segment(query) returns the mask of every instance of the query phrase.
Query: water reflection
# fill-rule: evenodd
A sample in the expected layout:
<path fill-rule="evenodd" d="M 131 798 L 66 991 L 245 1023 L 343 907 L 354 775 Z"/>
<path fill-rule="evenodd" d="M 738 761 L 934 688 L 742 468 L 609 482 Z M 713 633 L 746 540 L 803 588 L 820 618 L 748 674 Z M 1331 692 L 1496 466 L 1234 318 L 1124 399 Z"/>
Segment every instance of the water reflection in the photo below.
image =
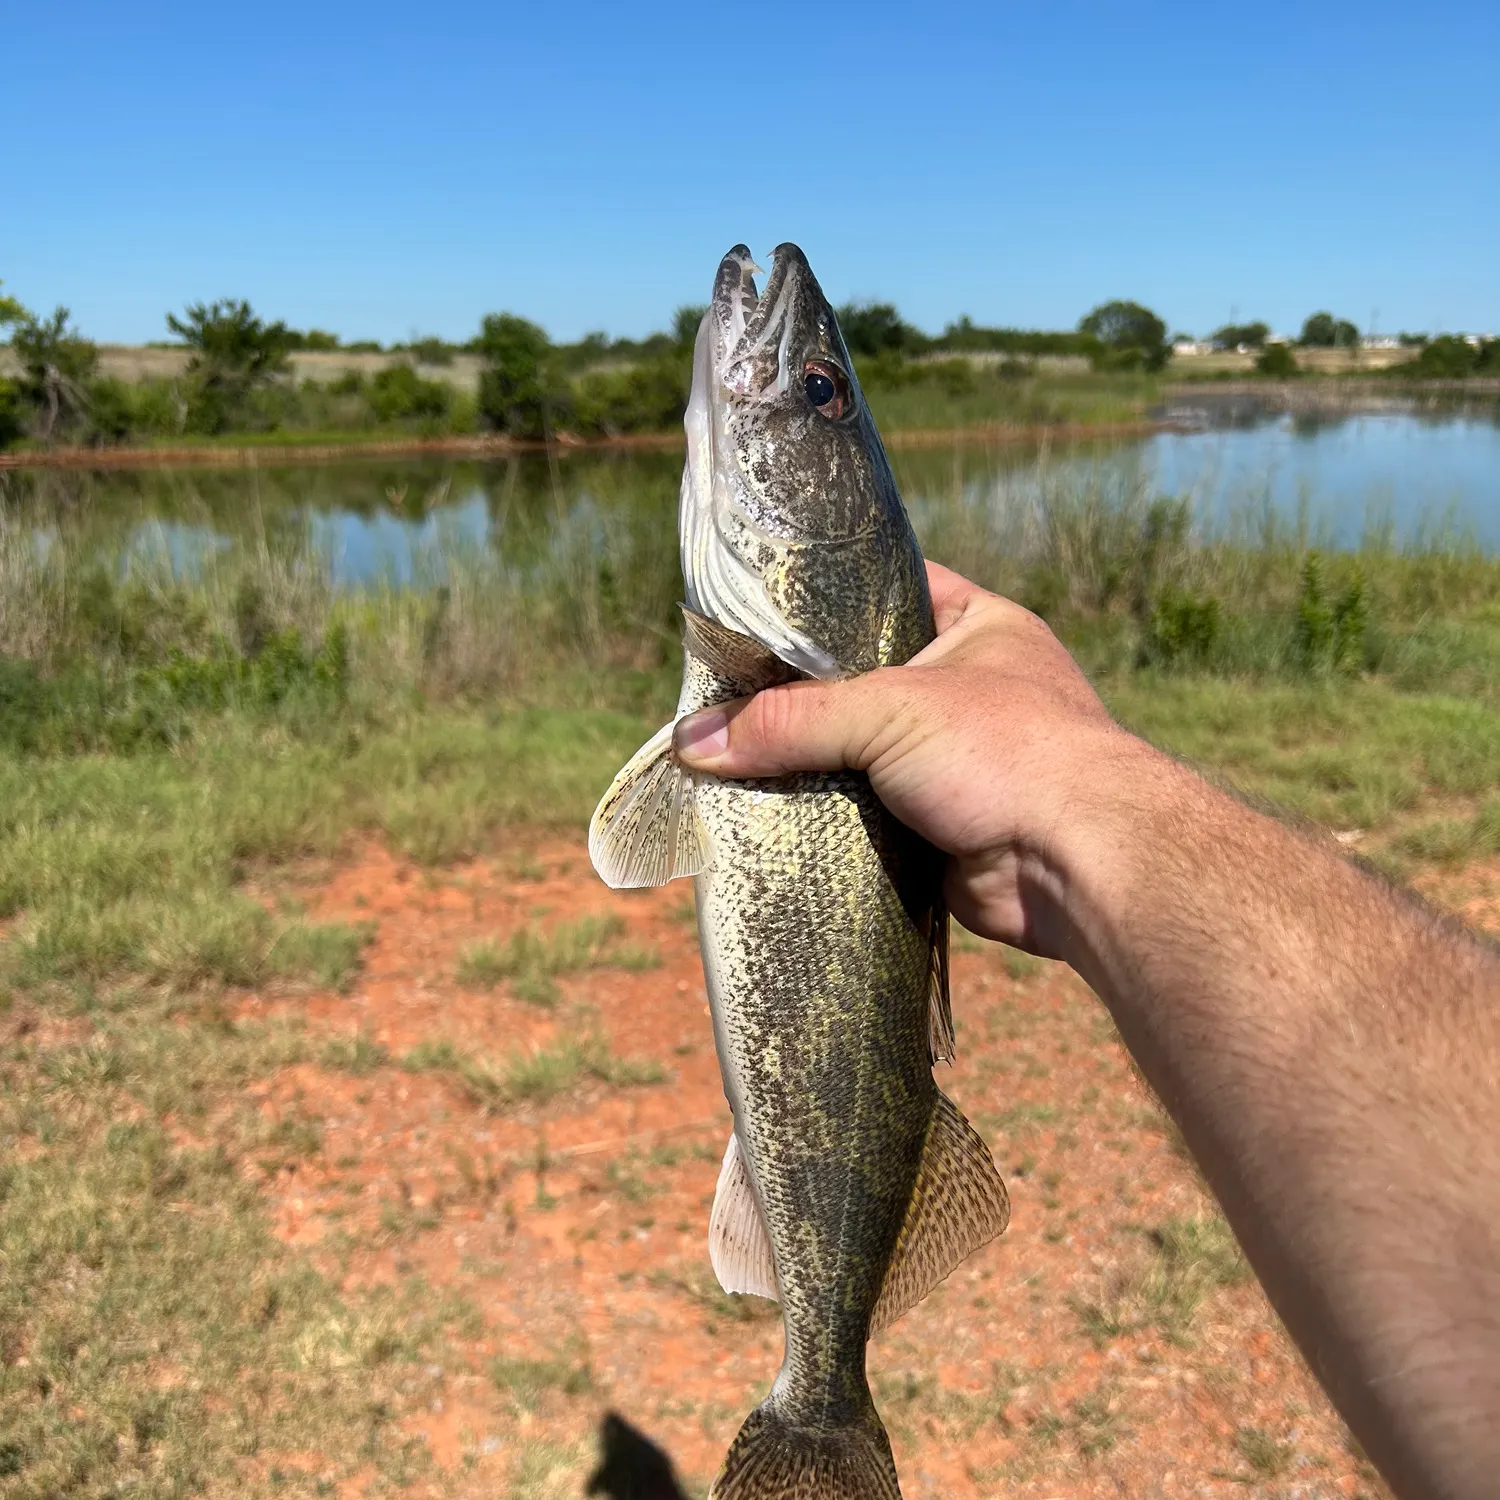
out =
<path fill-rule="evenodd" d="M 206 552 L 232 546 L 268 547 L 308 538 L 327 555 L 336 585 L 430 583 L 453 553 L 477 548 L 520 570 L 593 532 L 604 549 L 609 521 L 671 533 L 675 521 L 681 453 L 576 453 L 488 462 L 416 459 L 235 470 L 131 471 L 97 475 L 25 471 L 0 475 L 0 506 L 29 516 L 40 540 L 66 526 L 75 541 L 123 564 L 148 552 L 190 572 Z M 1353 546 L 1373 531 L 1394 541 L 1421 540 L 1439 526 L 1464 532 L 1487 551 L 1500 551 L 1500 424 L 1468 414 L 1440 418 L 1398 411 L 1311 423 L 1290 413 L 1249 419 L 1244 412 L 1209 430 L 1166 432 L 1132 443 L 1060 448 L 982 445 L 896 451 L 892 463 L 920 534 L 948 536 L 953 521 L 994 522 L 1003 510 L 1034 509 L 1060 489 L 1109 497 L 1145 493 L 1188 497 L 1201 530 L 1263 536 L 1267 527 L 1290 528 L 1324 545 Z"/>

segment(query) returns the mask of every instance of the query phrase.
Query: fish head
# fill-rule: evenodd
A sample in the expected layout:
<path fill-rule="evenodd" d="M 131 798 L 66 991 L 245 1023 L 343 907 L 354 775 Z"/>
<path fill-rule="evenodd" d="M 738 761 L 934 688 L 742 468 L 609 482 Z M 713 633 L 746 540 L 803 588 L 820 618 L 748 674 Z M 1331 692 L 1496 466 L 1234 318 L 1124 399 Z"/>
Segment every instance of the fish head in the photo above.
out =
<path fill-rule="evenodd" d="M 682 493 L 681 538 L 689 604 L 701 613 L 757 639 L 799 670 L 816 677 L 836 677 L 911 656 L 931 635 L 931 616 L 921 558 L 883 448 L 835 316 L 802 251 L 793 244 L 779 245 L 762 293 L 755 286 L 756 267 L 746 246 L 736 245 L 721 261 L 696 341 L 692 392 L 686 418 L 689 452 Z"/>

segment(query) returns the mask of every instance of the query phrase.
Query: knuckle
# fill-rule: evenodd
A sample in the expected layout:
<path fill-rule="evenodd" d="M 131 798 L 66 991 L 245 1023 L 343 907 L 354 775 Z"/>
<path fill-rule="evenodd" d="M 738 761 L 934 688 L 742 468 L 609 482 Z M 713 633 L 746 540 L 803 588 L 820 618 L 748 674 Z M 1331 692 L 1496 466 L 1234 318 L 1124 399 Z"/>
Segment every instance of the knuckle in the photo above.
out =
<path fill-rule="evenodd" d="M 800 683 L 766 689 L 754 699 L 755 716 L 752 728 L 756 738 L 765 746 L 776 746 L 795 739 L 805 719 L 805 691 L 799 692 Z"/>

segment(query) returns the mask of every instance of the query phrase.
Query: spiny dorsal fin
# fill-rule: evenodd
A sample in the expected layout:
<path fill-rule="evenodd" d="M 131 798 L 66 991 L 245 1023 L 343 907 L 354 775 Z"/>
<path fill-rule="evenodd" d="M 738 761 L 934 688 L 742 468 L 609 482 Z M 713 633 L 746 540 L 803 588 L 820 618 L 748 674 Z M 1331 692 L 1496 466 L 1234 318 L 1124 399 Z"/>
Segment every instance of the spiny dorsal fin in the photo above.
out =
<path fill-rule="evenodd" d="M 684 644 L 689 653 L 719 676 L 733 683 L 746 695 L 765 688 L 794 680 L 799 674 L 759 641 L 725 626 L 698 613 L 685 604 L 681 604 Z"/>
<path fill-rule="evenodd" d="M 779 1301 L 772 1250 L 737 1135 L 731 1132 L 722 1165 L 710 1218 L 709 1241 L 710 1260 L 721 1287 L 727 1293 L 751 1294 Z"/>
<path fill-rule="evenodd" d="M 1009 1197 L 987 1146 L 948 1097 L 939 1092 L 929 1127 L 912 1199 L 872 1315 L 871 1335 L 890 1324 L 925 1296 L 972 1253 L 1004 1231 L 1009 1218 Z"/>
<path fill-rule="evenodd" d="M 951 1063 L 956 1053 L 956 1042 L 951 1004 L 949 952 L 949 915 L 945 900 L 939 897 L 930 911 L 928 933 L 930 959 L 929 982 L 929 1046 L 932 1062 L 943 1061 Z"/>
<path fill-rule="evenodd" d="M 616 777 L 593 813 L 589 834 L 589 851 L 594 868 L 605 883 L 615 889 L 660 885 L 676 877 L 694 875 L 705 869 L 711 855 L 708 836 L 695 806 L 695 777 L 672 760 L 672 724 L 667 724 L 638 751 Z"/>

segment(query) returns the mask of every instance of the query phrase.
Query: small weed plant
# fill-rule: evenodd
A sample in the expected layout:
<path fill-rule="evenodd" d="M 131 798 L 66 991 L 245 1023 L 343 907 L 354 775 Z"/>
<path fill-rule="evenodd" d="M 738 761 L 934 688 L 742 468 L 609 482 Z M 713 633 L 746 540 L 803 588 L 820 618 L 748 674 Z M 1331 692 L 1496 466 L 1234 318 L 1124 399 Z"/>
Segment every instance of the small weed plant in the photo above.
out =
<path fill-rule="evenodd" d="M 555 980 L 559 975 L 604 968 L 639 970 L 654 967 L 661 961 L 656 949 L 623 941 L 626 924 L 614 913 L 588 915 L 545 932 L 532 926 L 515 933 L 502 945 L 486 939 L 461 951 L 456 971 L 459 983 L 469 988 L 490 989 L 507 979 L 517 997 L 549 1010 L 560 999 Z"/>

